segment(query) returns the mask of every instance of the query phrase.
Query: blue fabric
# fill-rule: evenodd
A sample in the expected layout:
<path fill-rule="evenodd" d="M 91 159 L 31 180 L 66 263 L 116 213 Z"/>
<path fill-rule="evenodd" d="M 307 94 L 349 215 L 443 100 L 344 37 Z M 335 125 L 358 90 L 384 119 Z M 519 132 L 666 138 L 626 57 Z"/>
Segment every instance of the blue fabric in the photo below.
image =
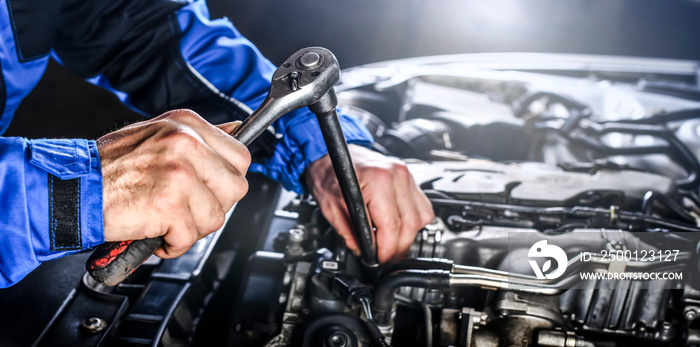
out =
<path fill-rule="evenodd" d="M 56 140 L 29 140 L 22 138 L 0 138 L 0 228 L 0 287 L 6 287 L 17 282 L 42 262 L 62 256 L 72 252 L 68 251 L 59 252 L 51 251 L 49 227 L 48 177 L 49 173 L 63 179 L 80 178 L 81 230 L 82 244 L 84 248 L 92 248 L 104 242 L 103 230 L 101 166 L 95 141 L 62 139 Z"/>
<path fill-rule="evenodd" d="M 7 6 L 3 2 L 0 6 L 0 64 L 2 68 L 5 86 L 5 90 L 0 90 L 0 92 L 5 92 L 5 104 L 0 119 L 0 135 L 6 130 L 10 123 L 13 115 L 23 98 L 25 98 L 38 82 L 43 74 L 47 66 L 49 57 L 45 57 L 23 63 L 19 62 L 18 52 L 14 38 Z"/>

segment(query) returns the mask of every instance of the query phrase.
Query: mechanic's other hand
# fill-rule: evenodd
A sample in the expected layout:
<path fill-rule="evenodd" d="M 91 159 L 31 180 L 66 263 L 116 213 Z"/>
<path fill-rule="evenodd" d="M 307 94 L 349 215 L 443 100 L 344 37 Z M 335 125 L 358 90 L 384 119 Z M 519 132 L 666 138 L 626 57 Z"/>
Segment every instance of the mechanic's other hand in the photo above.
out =
<path fill-rule="evenodd" d="M 377 230 L 378 256 L 380 263 L 385 263 L 393 258 L 403 257 L 414 240 L 418 231 L 434 219 L 434 213 L 430 202 L 415 182 L 405 164 L 398 160 L 389 158 L 363 147 L 350 144 L 349 148 L 366 204 L 373 223 Z M 307 185 L 318 202 L 325 217 L 345 240 L 348 247 L 356 253 L 360 250 L 353 236 L 351 222 L 329 156 L 327 155 L 308 166 L 306 177 Z"/>
<path fill-rule="evenodd" d="M 225 213 L 247 193 L 248 186 L 245 175 L 251 160 L 247 148 L 228 134 L 234 130 L 240 122 L 227 123 L 215 127 L 190 110 L 174 110 L 148 121 L 136 123 L 106 135 L 97 140 L 103 175 L 103 200 L 105 235 L 105 241 L 133 240 L 163 236 L 165 243 L 155 254 L 165 259 L 181 255 L 199 239 L 219 229 L 225 223 Z"/>

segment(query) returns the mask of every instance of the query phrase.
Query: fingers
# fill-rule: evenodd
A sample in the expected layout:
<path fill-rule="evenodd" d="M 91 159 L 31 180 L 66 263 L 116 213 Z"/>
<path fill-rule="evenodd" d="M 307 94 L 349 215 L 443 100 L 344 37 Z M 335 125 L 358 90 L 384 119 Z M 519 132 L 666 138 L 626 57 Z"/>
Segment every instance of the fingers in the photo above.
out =
<path fill-rule="evenodd" d="M 192 187 L 190 194 L 189 192 L 188 210 L 191 215 L 195 225 L 195 229 L 189 231 L 198 234 L 196 239 L 200 239 L 222 227 L 225 221 L 225 215 L 230 207 L 224 207 L 216 196 L 208 187 L 200 183 L 197 187 Z"/>
<path fill-rule="evenodd" d="M 393 174 L 387 169 L 380 167 L 367 170 L 360 170 L 357 174 L 362 176 L 361 180 L 368 183 L 363 184 L 363 191 L 371 218 L 376 229 L 377 247 L 378 259 L 380 263 L 385 263 L 393 257 L 397 250 L 399 236 L 399 232 L 402 222 L 397 203 L 397 193 L 394 187 L 393 178 Z M 368 175 L 372 178 L 368 180 Z"/>
<path fill-rule="evenodd" d="M 189 201 L 186 208 L 181 208 L 178 215 L 164 235 L 164 244 L 156 255 L 165 258 L 171 258 L 179 256 L 183 254 L 193 246 L 196 241 L 221 228 L 225 222 L 225 215 L 227 210 L 222 207 L 219 201 L 213 193 L 203 184 L 199 184 L 199 186 L 191 187 L 184 195 Z"/>
<path fill-rule="evenodd" d="M 197 172 L 198 176 L 204 184 L 204 188 L 212 192 L 224 210 L 227 211 L 239 200 L 247 193 L 248 187 L 247 181 L 245 175 L 207 146 L 194 146 L 190 149 L 195 155 L 192 160 Z"/>
<path fill-rule="evenodd" d="M 422 221 L 421 214 L 421 210 L 416 195 L 415 184 L 413 179 L 405 165 L 397 165 L 395 168 L 394 190 L 396 191 L 397 204 L 401 222 L 397 243 L 396 256 L 403 257 L 415 239 L 416 232 L 425 225 Z"/>
<path fill-rule="evenodd" d="M 163 245 L 154 254 L 162 258 L 171 258 L 179 256 L 185 253 L 200 237 L 200 231 L 189 207 L 189 194 L 196 189 L 187 189 L 187 192 L 183 191 L 172 191 L 162 194 L 159 200 L 155 201 L 153 210 L 148 213 L 151 219 L 155 219 L 159 216 L 167 216 L 168 221 L 160 224 L 162 229 L 158 234 L 163 237 L 164 241 Z M 152 238 L 157 236 L 147 234 L 146 237 Z M 155 225 L 151 225 L 151 229 L 156 229 Z"/>
<path fill-rule="evenodd" d="M 199 238 L 199 232 L 191 232 L 197 228 L 194 221 L 190 215 L 187 215 L 182 218 L 180 223 L 173 223 L 163 236 L 164 243 L 160 249 L 156 250 L 155 254 L 160 257 L 165 259 L 177 257 L 183 254 L 192 247 Z"/>
<path fill-rule="evenodd" d="M 223 131 L 227 134 L 232 135 L 232 133 L 243 123 L 240 121 L 233 121 L 231 122 L 225 123 L 217 125 L 215 126 L 218 128 Z"/>
<path fill-rule="evenodd" d="M 369 170 L 360 171 L 359 175 L 363 176 L 363 181 L 369 182 L 363 189 L 367 200 L 369 211 L 377 230 L 378 256 L 380 263 L 385 263 L 391 260 L 405 256 L 418 231 L 432 220 L 432 208 L 422 192 L 413 179 L 405 164 L 397 161 L 387 161 L 382 165 L 378 165 Z"/>

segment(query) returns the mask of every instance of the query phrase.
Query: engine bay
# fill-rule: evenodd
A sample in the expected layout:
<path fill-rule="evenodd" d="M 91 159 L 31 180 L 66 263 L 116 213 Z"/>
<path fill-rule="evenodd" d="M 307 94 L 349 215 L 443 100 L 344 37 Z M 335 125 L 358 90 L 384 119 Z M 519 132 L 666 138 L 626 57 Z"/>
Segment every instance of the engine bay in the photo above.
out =
<path fill-rule="evenodd" d="M 379 268 L 366 268 L 327 224 L 311 196 L 291 194 L 265 177 L 251 175 L 249 195 L 237 205 L 224 229 L 198 242 L 188 253 L 177 259 L 150 259 L 125 282 L 115 287 L 103 287 L 79 270 L 87 255 L 81 254 L 47 263 L 14 287 L 3 291 L 2 335 L 10 345 L 79 346 L 347 346 L 700 346 L 700 279 L 697 275 L 700 207 L 700 94 L 696 63 L 683 61 L 555 55 L 502 55 L 441 56 L 386 62 L 345 70 L 337 87 L 341 110 L 360 117 L 377 140 L 372 149 L 403 159 L 433 205 L 436 219 L 419 232 L 406 258 Z M 682 270 L 683 281 L 623 279 L 618 281 L 584 280 L 576 273 L 582 266 L 604 274 L 622 266 L 622 272 Z M 533 249 L 547 248 L 547 241 L 566 251 L 569 272 L 551 267 L 551 261 L 532 266 Z M 610 254 L 631 254 L 635 251 L 674 252 L 672 262 L 606 258 Z M 582 263 L 579 257 L 590 250 L 594 261 Z M 39 283 L 52 283 L 51 294 Z"/>

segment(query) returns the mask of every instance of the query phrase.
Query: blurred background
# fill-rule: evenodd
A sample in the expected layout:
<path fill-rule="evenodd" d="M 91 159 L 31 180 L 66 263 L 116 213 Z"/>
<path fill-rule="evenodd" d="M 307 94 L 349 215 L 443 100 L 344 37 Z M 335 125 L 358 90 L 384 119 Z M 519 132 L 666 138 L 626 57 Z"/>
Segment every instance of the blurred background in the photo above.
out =
<path fill-rule="evenodd" d="M 547 52 L 642 56 L 693 59 L 700 59 L 700 1 L 682 0 L 508 0 L 482 1 L 460 0 L 395 0 L 391 1 L 359 0 L 346 1 L 300 0 L 289 1 L 279 0 L 209 0 L 211 15 L 217 17 L 227 17 L 275 63 L 280 63 L 292 52 L 303 46 L 321 45 L 336 53 L 342 68 L 390 59 L 441 54 L 495 52 Z"/>
<path fill-rule="evenodd" d="M 299 48 L 310 46 L 323 46 L 334 52 L 343 68 L 390 59 L 442 54 L 496 52 L 546 52 L 638 56 L 700 60 L 700 0 L 510 0 L 481 1 L 461 0 L 396 0 L 388 1 L 366 0 L 208 0 L 212 18 L 227 17 L 274 63 L 278 64 Z M 56 64 L 51 64 L 39 86 L 21 106 L 6 136 L 95 138 L 141 117 L 117 102 L 112 95 L 86 83 Z"/>

